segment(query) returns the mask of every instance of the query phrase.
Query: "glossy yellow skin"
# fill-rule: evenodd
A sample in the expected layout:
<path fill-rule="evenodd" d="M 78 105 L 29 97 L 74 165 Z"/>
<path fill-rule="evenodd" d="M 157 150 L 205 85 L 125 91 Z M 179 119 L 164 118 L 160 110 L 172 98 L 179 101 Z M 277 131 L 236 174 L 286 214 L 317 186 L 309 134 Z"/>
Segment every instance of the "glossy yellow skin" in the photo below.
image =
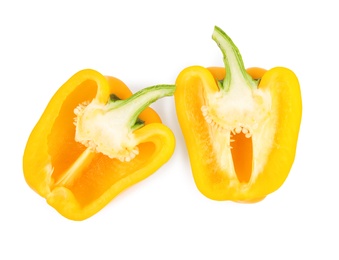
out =
<path fill-rule="evenodd" d="M 180 73 L 176 81 L 175 103 L 178 119 L 184 136 L 190 159 L 193 176 L 198 189 L 207 197 L 214 200 L 229 200 L 241 202 L 256 202 L 278 189 L 284 182 L 289 173 L 295 157 L 298 136 L 302 112 L 302 106 L 300 88 L 298 80 L 294 73 L 289 69 L 278 67 L 267 71 L 257 68 L 253 68 L 246 70 L 254 79 L 261 78 L 258 88 L 269 91 L 272 99 L 271 116 L 278 118 L 274 138 L 274 146 L 270 151 L 264 167 L 254 182 L 245 184 L 239 183 L 234 184 L 228 178 L 228 174 L 222 170 L 216 159 L 220 155 L 214 153 L 212 142 L 213 138 L 210 134 L 209 127 L 201 112 L 207 94 L 220 91 L 215 79 L 221 80 L 225 75 L 225 68 L 206 68 L 198 66 L 194 66 L 185 69 Z"/>
<path fill-rule="evenodd" d="M 100 210 L 121 192 L 130 186 L 148 177 L 168 161 L 174 151 L 175 141 L 172 131 L 162 123 L 156 112 L 150 108 L 144 110 L 139 117 L 145 122 L 145 126 L 134 131 L 135 138 L 138 140 L 140 153 L 130 162 L 122 162 L 116 159 L 111 159 L 100 153 L 95 153 L 74 140 L 75 128 L 73 121 L 75 116 L 73 111 L 80 103 L 94 99 L 104 104 L 108 101 L 112 92 L 121 99 L 125 99 L 133 94 L 124 83 L 114 77 L 106 77 L 93 70 L 83 70 L 73 76 L 55 93 L 29 137 L 23 156 L 23 170 L 26 181 L 30 187 L 40 195 L 63 216 L 72 220 L 83 220 L 89 218 Z M 74 179 L 64 184 L 57 184 L 65 172 L 70 171 L 76 173 Z"/>

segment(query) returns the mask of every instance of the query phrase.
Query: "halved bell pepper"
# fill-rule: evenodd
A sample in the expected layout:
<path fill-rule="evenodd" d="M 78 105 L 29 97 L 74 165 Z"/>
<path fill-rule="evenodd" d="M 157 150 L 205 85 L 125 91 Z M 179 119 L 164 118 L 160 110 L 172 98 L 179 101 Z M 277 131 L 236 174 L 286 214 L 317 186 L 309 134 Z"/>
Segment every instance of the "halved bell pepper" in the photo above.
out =
<path fill-rule="evenodd" d="M 175 85 L 159 85 L 143 89 L 133 95 L 126 85 L 115 77 L 106 77 L 93 70 L 87 69 L 78 72 L 73 76 L 55 93 L 29 137 L 23 156 L 23 169 L 25 178 L 30 187 L 47 200 L 49 204 L 65 217 L 74 220 L 83 220 L 97 213 L 117 195 L 128 187 L 148 177 L 170 159 L 175 147 L 175 139 L 171 130 L 162 123 L 157 113 L 148 106 L 153 102 L 160 98 L 173 95 Z"/>
<path fill-rule="evenodd" d="M 177 88 L 174 95 L 178 119 L 186 142 L 195 183 L 202 194 L 211 199 L 218 200 L 228 200 L 240 202 L 254 202 L 262 200 L 266 196 L 276 190 L 283 184 L 289 173 L 295 157 L 302 112 L 302 103 L 299 83 L 297 77 L 291 70 L 281 67 L 273 68 L 267 71 L 259 68 L 251 68 L 246 71 L 239 51 L 230 38 L 220 28 L 215 27 L 212 37 L 223 53 L 225 68 L 207 68 L 199 66 L 188 67 L 181 72 L 176 81 Z"/>

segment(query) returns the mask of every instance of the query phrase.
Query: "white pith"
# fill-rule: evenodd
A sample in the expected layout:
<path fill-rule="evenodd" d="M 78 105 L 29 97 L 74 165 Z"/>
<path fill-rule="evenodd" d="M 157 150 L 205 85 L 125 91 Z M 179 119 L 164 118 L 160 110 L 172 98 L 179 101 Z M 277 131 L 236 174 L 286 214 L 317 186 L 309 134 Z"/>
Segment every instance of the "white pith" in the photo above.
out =
<path fill-rule="evenodd" d="M 137 146 L 137 142 L 134 137 L 133 133 L 128 125 L 129 118 L 119 110 L 108 110 L 106 105 L 99 103 L 94 100 L 90 103 L 86 102 L 78 105 L 74 110 L 76 116 L 74 123 L 76 127 L 75 140 L 89 148 L 94 152 L 101 153 L 111 158 L 115 158 L 123 162 L 132 160 L 134 158 L 139 154 L 139 150 Z"/>
<path fill-rule="evenodd" d="M 238 183 L 237 176 L 235 171 L 231 152 L 233 139 L 231 138 L 236 134 L 242 133 L 248 138 L 252 138 L 253 155 L 251 179 L 248 184 L 254 181 L 265 165 L 271 148 L 273 146 L 276 121 L 276 117 L 271 114 L 271 97 L 268 91 L 265 92 L 259 89 L 253 89 L 246 86 L 242 87 L 231 88 L 229 92 L 218 92 L 211 94 L 207 94 L 205 98 L 205 103 L 201 108 L 202 114 L 209 126 L 209 131 L 215 154 L 221 169 L 229 175 L 228 177 L 234 184 Z"/>

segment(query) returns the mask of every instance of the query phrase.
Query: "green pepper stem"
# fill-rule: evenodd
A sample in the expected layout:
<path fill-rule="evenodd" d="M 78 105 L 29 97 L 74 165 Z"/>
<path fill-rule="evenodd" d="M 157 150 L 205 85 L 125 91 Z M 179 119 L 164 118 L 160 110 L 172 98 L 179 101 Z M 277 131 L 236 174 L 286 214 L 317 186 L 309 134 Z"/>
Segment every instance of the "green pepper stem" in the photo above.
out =
<path fill-rule="evenodd" d="M 226 72 L 225 78 L 220 86 L 226 92 L 230 90 L 231 86 L 235 86 L 239 85 L 241 86 L 246 85 L 252 88 L 256 88 L 257 86 L 256 82 L 251 77 L 246 71 L 241 55 L 238 49 L 229 36 L 223 31 L 219 27 L 215 26 L 214 31 L 212 35 L 212 39 L 216 42 L 218 46 L 221 50 L 223 54 L 223 58 Z"/>
<path fill-rule="evenodd" d="M 124 115 L 124 117 L 129 121 L 128 126 L 133 130 L 142 126 L 142 125 L 138 119 L 139 114 L 146 108 L 159 99 L 168 96 L 172 96 L 175 91 L 175 85 L 157 85 L 145 88 L 137 92 L 128 98 L 124 100 L 120 100 L 110 101 L 107 105 L 107 111 L 113 110 L 118 114 L 120 110 Z"/>

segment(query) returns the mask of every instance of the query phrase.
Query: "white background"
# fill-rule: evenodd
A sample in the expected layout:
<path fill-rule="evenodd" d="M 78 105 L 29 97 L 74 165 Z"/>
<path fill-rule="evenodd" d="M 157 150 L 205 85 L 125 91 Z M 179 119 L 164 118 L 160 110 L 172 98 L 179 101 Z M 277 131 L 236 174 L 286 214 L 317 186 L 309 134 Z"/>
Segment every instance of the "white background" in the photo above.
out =
<path fill-rule="evenodd" d="M 99 1 L 13 1 L 0 1 L 0 40 L 1 112 L 0 231 L 0 259 L 242 259 L 339 259 L 339 201 L 339 182 L 338 88 L 338 10 L 334 0 L 311 1 L 212 1 Z M 59 214 L 27 186 L 22 174 L 22 156 L 28 136 L 54 93 L 69 77 L 79 70 L 89 68 L 120 78 L 134 91 L 160 83 L 173 83 L 181 70 L 189 65 L 222 66 L 222 55 L 211 37 L 214 25 L 218 25 L 229 35 L 240 49 L 246 67 L 258 66 L 269 69 L 275 66 L 288 67 L 296 73 L 301 85 L 303 100 L 303 116 L 296 159 L 289 176 L 283 186 L 260 203 L 249 205 L 209 200 L 199 193 L 193 181 L 183 138 L 176 117 L 173 98 L 165 98 L 153 105 L 176 136 L 177 146 L 172 159 L 152 176 L 122 193 L 98 214 L 82 222 L 69 221 Z"/>

